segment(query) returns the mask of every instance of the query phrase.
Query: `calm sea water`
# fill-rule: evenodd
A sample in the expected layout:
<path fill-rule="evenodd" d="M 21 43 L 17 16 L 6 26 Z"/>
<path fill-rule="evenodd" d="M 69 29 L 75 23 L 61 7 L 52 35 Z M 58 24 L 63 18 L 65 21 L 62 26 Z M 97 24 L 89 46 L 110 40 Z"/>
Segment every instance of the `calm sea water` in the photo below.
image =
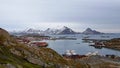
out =
<path fill-rule="evenodd" d="M 84 43 L 82 39 L 84 37 L 90 36 L 89 37 L 89 38 L 94 39 L 109 39 L 116 38 L 120 38 L 120 34 L 109 34 L 95 35 L 88 35 L 79 34 L 75 35 L 50 35 L 53 37 L 74 37 L 78 39 L 76 40 L 49 40 L 45 41 L 48 42 L 49 46 L 48 47 L 53 49 L 60 54 L 66 53 L 64 52 L 67 50 L 76 50 L 74 51 L 78 54 L 82 54 L 81 55 L 85 54 L 89 52 L 93 52 L 98 51 L 100 55 L 101 53 L 101 55 L 112 54 L 119 55 L 120 57 L 120 51 L 109 49 L 107 48 L 97 49 L 91 46 L 89 46 L 89 43 Z"/>

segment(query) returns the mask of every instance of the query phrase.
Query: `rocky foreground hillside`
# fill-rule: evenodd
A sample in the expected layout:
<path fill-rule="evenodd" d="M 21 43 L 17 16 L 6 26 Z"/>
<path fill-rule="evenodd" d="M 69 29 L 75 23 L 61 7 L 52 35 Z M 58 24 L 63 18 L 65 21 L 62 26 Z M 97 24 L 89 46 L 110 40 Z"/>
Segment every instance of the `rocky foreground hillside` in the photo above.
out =
<path fill-rule="evenodd" d="M 0 29 L 0 68 L 119 68 L 120 65 L 115 63 L 113 63 L 113 61 L 108 60 L 98 57 L 100 56 L 96 57 L 89 57 L 81 59 L 67 59 L 63 58 L 63 57 L 53 50 L 49 48 L 41 48 L 33 46 L 29 46 L 22 44 L 18 43 L 15 39 L 10 36 L 8 32 L 3 29 Z"/>
<path fill-rule="evenodd" d="M 0 29 L 0 68 L 75 68 L 73 67 L 78 68 L 82 68 L 87 67 L 79 63 L 77 63 L 74 61 L 70 60 L 66 60 L 60 55 L 53 50 L 49 48 L 39 48 L 34 46 L 30 46 L 32 47 L 22 44 L 18 43 L 15 39 L 11 38 L 8 32 L 2 29 Z"/>

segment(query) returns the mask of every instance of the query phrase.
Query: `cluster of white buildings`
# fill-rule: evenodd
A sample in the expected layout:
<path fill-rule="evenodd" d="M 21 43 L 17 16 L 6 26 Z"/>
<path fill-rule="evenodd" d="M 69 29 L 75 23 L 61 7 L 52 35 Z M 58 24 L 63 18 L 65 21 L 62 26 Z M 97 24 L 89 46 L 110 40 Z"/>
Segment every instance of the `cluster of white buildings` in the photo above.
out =
<path fill-rule="evenodd" d="M 72 55 L 76 55 L 78 54 L 74 51 L 76 50 L 66 50 L 65 54 L 69 56 Z"/>
<path fill-rule="evenodd" d="M 94 51 L 96 52 L 89 52 L 86 54 L 84 55 L 88 56 L 99 55 L 98 51 Z"/>
<path fill-rule="evenodd" d="M 74 51 L 76 50 L 66 50 L 65 55 L 69 56 L 73 55 L 77 55 L 78 54 Z M 86 54 L 84 55 L 86 56 L 99 55 L 98 51 L 94 51 L 96 52 L 89 52 Z"/>

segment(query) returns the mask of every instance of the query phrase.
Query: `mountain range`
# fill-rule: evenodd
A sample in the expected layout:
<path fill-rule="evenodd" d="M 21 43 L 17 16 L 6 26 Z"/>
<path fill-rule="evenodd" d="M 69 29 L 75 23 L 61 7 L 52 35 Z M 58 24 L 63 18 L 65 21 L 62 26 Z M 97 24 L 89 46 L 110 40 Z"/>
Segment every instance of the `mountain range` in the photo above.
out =
<path fill-rule="evenodd" d="M 44 30 L 34 29 L 31 28 L 18 32 L 15 33 L 29 34 L 35 34 L 33 33 L 42 34 L 48 34 L 53 35 L 66 34 L 101 34 L 103 33 L 95 30 L 90 29 L 92 28 L 87 28 L 85 31 L 81 32 L 77 32 L 72 29 L 68 27 L 65 26 L 59 29 L 55 29 L 47 28 L 47 29 L 43 31 Z M 11 32 L 14 33 L 16 32 Z"/>
<path fill-rule="evenodd" d="M 51 29 L 49 28 L 43 32 L 46 34 L 76 34 L 76 32 L 70 28 L 69 28 L 65 26 L 63 28 L 59 29 Z"/>

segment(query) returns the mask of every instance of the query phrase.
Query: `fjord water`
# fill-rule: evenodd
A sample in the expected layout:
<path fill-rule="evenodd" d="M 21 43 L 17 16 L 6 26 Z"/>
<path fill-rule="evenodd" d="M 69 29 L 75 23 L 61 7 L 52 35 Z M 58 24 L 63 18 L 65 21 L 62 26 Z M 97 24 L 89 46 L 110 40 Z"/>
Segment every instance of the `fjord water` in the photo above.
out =
<path fill-rule="evenodd" d="M 93 52 L 98 51 L 100 55 L 112 54 L 120 56 L 120 51 L 115 50 L 106 48 L 98 49 L 95 48 L 91 46 L 89 46 L 89 43 L 87 43 L 83 42 L 82 38 L 88 36 L 90 37 L 88 38 L 95 39 L 109 39 L 116 38 L 120 38 L 120 34 L 108 34 L 94 35 L 89 35 L 77 34 L 75 35 L 50 35 L 53 37 L 73 37 L 78 39 L 76 40 L 49 40 L 45 41 L 48 42 L 49 46 L 48 47 L 53 49 L 60 54 L 64 54 L 66 50 L 76 50 L 74 51 L 78 54 L 82 54 L 81 55 L 85 54 L 89 52 Z M 105 37 L 102 37 L 103 36 Z"/>

